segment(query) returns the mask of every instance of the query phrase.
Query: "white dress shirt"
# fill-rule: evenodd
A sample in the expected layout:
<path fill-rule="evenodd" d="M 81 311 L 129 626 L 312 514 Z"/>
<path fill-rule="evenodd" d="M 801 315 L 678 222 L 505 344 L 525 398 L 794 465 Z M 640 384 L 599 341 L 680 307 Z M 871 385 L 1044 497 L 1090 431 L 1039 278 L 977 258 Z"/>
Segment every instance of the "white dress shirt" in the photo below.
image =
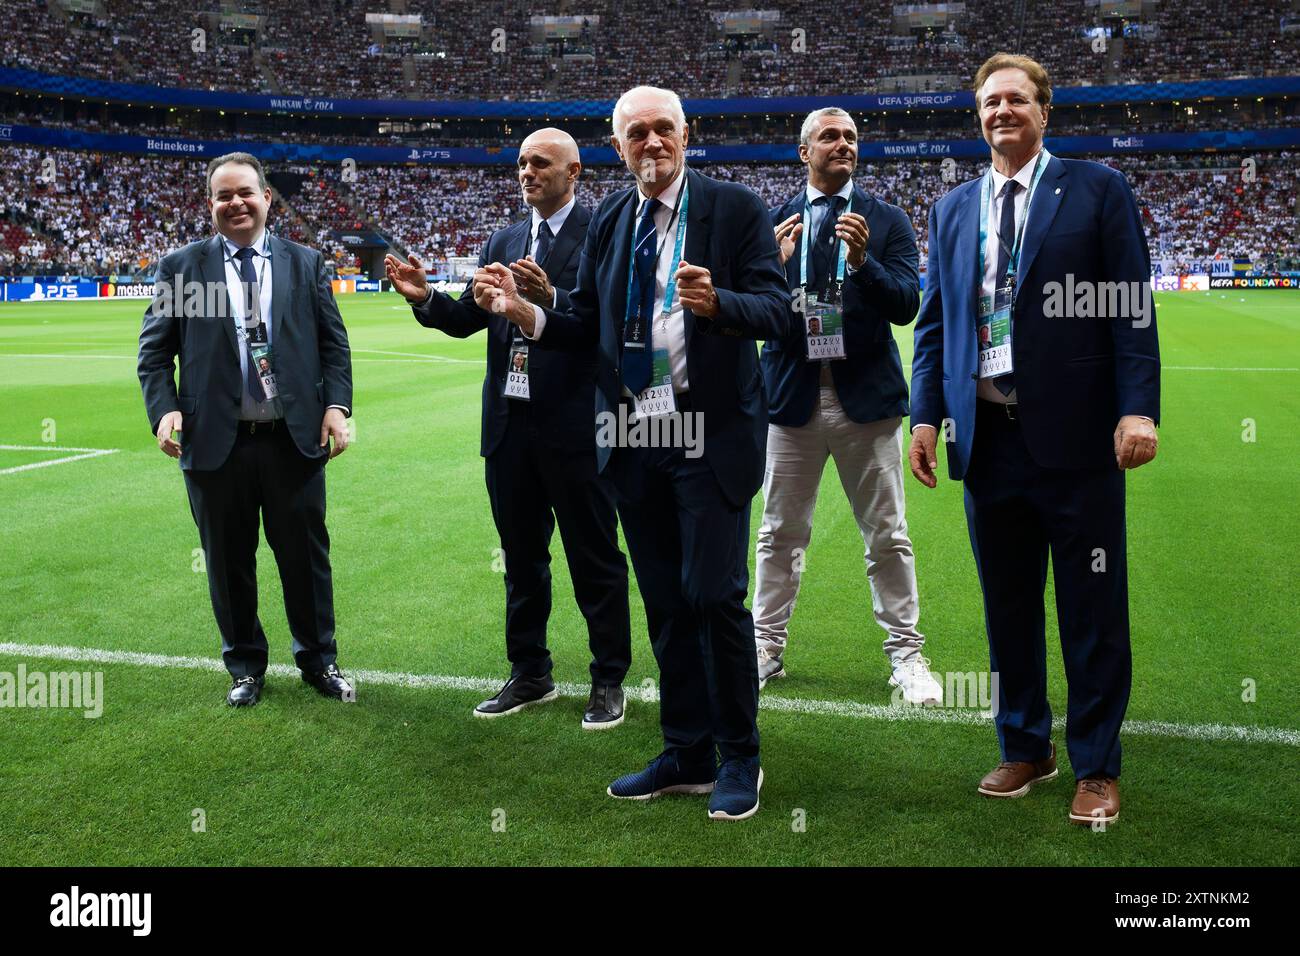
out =
<path fill-rule="evenodd" d="M 241 380 L 241 398 L 240 419 L 245 420 L 268 421 L 283 417 L 278 399 L 274 398 L 264 402 L 258 402 L 251 395 L 248 385 L 248 350 L 245 344 L 245 304 L 239 261 L 235 256 L 241 247 L 226 236 L 222 236 L 228 297 L 237 337 Z M 274 347 L 271 338 L 271 313 L 273 274 L 267 231 L 263 230 L 250 246 L 256 254 L 251 261 L 258 280 L 258 298 L 260 315 L 266 327 L 267 345 Z"/>
<path fill-rule="evenodd" d="M 562 207 L 545 220 L 549 226 L 552 234 L 552 249 L 565 222 L 576 203 L 576 195 Z M 538 260 L 538 247 L 540 228 L 543 219 L 534 207 L 531 212 L 531 231 L 530 254 L 539 265 L 545 265 Z M 553 289 L 553 307 L 558 303 L 558 289 Z"/>
<path fill-rule="evenodd" d="M 248 350 L 245 346 L 245 303 L 240 272 L 240 262 L 234 255 L 242 247 L 223 235 L 222 239 L 227 289 L 231 311 L 236 327 L 241 379 L 241 398 L 240 419 L 245 420 L 268 421 L 284 417 L 278 397 L 262 403 L 254 400 L 248 388 Z M 267 346 L 273 348 L 271 323 L 273 278 L 272 260 L 267 231 L 263 230 L 250 246 L 256 254 L 252 261 L 258 279 L 260 315 L 266 326 Z M 342 411 L 345 417 L 350 417 L 350 409 L 340 405 L 328 405 Z"/>
<path fill-rule="evenodd" d="M 815 199 L 828 195 L 810 184 L 806 185 L 806 200 L 812 209 L 808 225 L 810 231 L 809 240 L 810 246 L 817 236 L 825 216 L 829 212 L 830 204 L 816 205 Z M 834 195 L 845 199 L 844 213 L 850 212 L 853 187 L 853 183 L 851 177 Z M 857 270 L 846 261 L 846 276 L 851 274 Z M 801 255 L 802 240 L 801 236 L 794 254 Z M 835 268 L 837 252 L 832 252 L 832 268 Z M 808 276 L 802 276 L 803 281 L 807 284 Z M 835 237 L 834 242 L 838 244 L 841 240 Z"/>
<path fill-rule="evenodd" d="M 987 240 L 984 251 L 984 269 L 981 287 L 981 296 L 993 297 L 1000 278 L 996 275 L 998 260 L 999 244 L 997 239 L 1004 201 L 1001 192 L 1007 182 L 1013 178 L 1020 186 L 1014 197 L 1016 230 L 1027 229 L 1026 219 L 1028 211 L 1029 189 L 1039 157 L 1044 167 L 1051 160 L 1051 155 L 1044 146 L 1011 177 L 1005 176 L 995 169 L 991 169 L 992 181 L 988 221 L 986 225 Z M 977 381 L 977 398 L 1004 404 L 1017 402 L 1016 389 L 1004 396 L 995 386 L 990 378 L 982 378 Z"/>
<path fill-rule="evenodd" d="M 675 393 L 686 392 L 690 387 L 687 372 L 685 329 L 680 296 L 675 294 L 668 316 L 663 314 L 664 300 L 669 280 L 678 263 L 674 258 L 676 234 L 680 222 L 673 221 L 671 233 L 668 227 L 685 181 L 686 169 L 684 165 L 682 170 L 672 184 L 657 197 L 660 204 L 653 214 L 656 249 L 663 247 L 657 264 L 653 321 L 651 327 L 651 349 L 667 346 L 673 389 Z M 542 336 L 545 325 L 545 316 L 540 307 L 534 306 L 535 326 L 532 338 L 536 340 Z M 644 193 L 639 193 L 633 223 L 639 223 L 642 211 L 648 198 Z M 683 233 L 683 256 L 686 244 L 686 229 Z"/>

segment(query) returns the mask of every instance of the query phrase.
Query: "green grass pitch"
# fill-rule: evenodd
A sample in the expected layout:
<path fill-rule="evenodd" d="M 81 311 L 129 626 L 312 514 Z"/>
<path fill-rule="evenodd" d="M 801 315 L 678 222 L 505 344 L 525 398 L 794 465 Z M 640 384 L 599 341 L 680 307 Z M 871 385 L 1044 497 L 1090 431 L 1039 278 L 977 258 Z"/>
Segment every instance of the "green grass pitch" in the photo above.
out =
<path fill-rule="evenodd" d="M 998 757 L 992 727 L 957 721 L 881 719 L 890 694 L 856 529 L 832 469 L 825 479 L 786 662 L 791 675 L 764 694 L 836 705 L 760 710 L 766 780 L 759 815 L 739 825 L 709 822 L 701 798 L 667 798 L 644 805 L 612 801 L 603 790 L 612 777 L 641 766 L 660 749 L 656 704 L 633 699 L 623 728 L 595 735 L 579 730 L 582 701 L 571 697 L 500 721 L 471 718 L 480 690 L 360 682 L 357 707 L 326 701 L 291 677 L 270 676 L 263 703 L 249 711 L 226 708 L 224 672 L 50 659 L 0 650 L 0 670 L 103 670 L 106 701 L 99 720 L 66 710 L 0 709 L 0 865 L 177 864 L 1290 864 L 1300 863 L 1300 656 L 1297 651 L 1300 441 L 1300 297 L 1288 292 L 1160 294 L 1158 300 L 1164 378 L 1160 456 L 1128 479 L 1128 524 L 1135 673 L 1125 746 L 1122 820 L 1102 834 L 1067 825 L 1071 773 L 1017 801 L 985 801 L 973 788 Z M 0 305 L 0 446 L 0 496 L 0 641 L 217 659 L 219 646 L 203 575 L 191 569 L 197 541 L 179 471 L 149 436 L 133 361 L 143 302 Z M 355 359 L 357 443 L 327 469 L 341 664 L 346 669 L 504 679 L 503 594 L 478 444 L 483 337 L 460 341 L 420 328 L 395 294 L 343 298 Z M 980 597 L 957 482 L 929 492 L 908 476 L 907 490 L 928 655 L 936 672 L 987 670 Z M 557 535 L 553 547 L 555 606 L 550 632 L 557 680 L 586 679 L 587 647 Z M 274 664 L 292 663 L 273 558 L 260 550 L 262 610 Z M 632 688 L 657 675 L 634 588 Z M 1048 654 L 1053 712 L 1064 715 L 1066 692 L 1053 613 L 1049 613 Z M 8 469 L 75 454 L 42 447 L 51 436 L 57 448 L 117 449 L 116 453 L 17 471 Z M 1289 730 L 1256 740 L 1231 739 L 1238 727 Z M 911 327 L 897 332 L 906 366 L 911 356 Z"/>

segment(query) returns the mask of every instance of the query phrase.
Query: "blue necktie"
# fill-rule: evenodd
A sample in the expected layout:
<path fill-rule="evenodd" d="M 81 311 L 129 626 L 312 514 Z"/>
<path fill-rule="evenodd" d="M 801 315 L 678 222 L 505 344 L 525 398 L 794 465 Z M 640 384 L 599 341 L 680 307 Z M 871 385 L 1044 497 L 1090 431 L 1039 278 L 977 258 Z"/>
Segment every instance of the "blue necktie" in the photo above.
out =
<path fill-rule="evenodd" d="M 622 378 L 624 386 L 634 395 L 639 394 L 650 382 L 652 367 L 652 355 L 651 328 L 656 287 L 655 276 L 657 269 L 655 224 L 653 219 L 654 213 L 661 204 L 657 199 L 648 199 L 644 204 L 634 239 L 634 264 L 631 303 L 637 314 L 625 318 L 625 330 L 629 323 L 639 321 L 643 330 L 644 349 L 624 349 Z"/>
<path fill-rule="evenodd" d="M 1016 180 L 1008 180 L 1001 191 L 1002 205 L 999 227 L 999 249 L 997 270 L 995 274 L 995 290 L 1002 287 L 1010 259 L 1011 251 L 1015 241 L 1015 198 L 1020 186 Z M 992 378 L 992 384 L 1003 395 L 1008 397 L 1015 386 L 1013 372 Z"/>
<path fill-rule="evenodd" d="M 260 304 L 255 299 L 259 294 L 256 271 L 252 261 L 256 253 L 252 248 L 246 247 L 236 251 L 235 256 L 240 262 L 240 278 L 244 293 L 246 376 L 249 393 L 256 402 L 266 401 L 266 394 L 256 368 L 252 354 L 251 341 L 258 331 L 248 327 L 247 318 L 253 314 Z"/>
<path fill-rule="evenodd" d="M 821 220 L 813 246 L 810 267 L 811 274 L 807 279 L 809 290 L 818 291 L 824 290 L 833 279 L 832 271 L 836 260 L 835 256 L 837 238 L 835 234 L 835 227 L 844 207 L 845 199 L 839 196 L 822 196 L 814 200 L 813 206 L 828 206 Z"/>
<path fill-rule="evenodd" d="M 548 222 L 543 220 L 539 226 L 536 251 L 534 255 L 534 261 L 538 264 L 544 266 L 552 245 L 553 235 Z"/>

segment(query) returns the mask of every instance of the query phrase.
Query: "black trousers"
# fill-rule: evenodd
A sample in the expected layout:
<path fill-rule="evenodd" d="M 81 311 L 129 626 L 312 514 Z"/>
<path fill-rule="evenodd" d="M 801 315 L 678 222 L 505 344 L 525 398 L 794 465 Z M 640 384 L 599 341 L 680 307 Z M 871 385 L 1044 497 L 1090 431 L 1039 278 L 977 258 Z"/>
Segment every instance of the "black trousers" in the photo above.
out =
<path fill-rule="evenodd" d="M 750 503 L 738 508 L 728 501 L 710 467 L 702 458 L 688 458 L 682 448 L 620 448 L 609 464 L 618 490 L 619 512 L 645 608 L 650 637 L 660 671 L 660 716 L 666 749 L 688 764 L 713 763 L 716 751 L 722 758 L 758 756 L 760 742 L 757 727 L 758 680 L 753 619 L 747 606 Z"/>
<path fill-rule="evenodd" d="M 979 401 L 971 462 L 965 480 L 965 501 L 971 542 L 983 592 L 992 671 L 998 675 L 996 727 L 1004 761 L 1036 761 L 1048 756 L 1053 716 L 1047 698 L 1044 595 L 1049 554 L 1054 575 L 1058 622 L 1068 691 L 1065 735 L 1070 762 L 1077 778 L 1094 774 L 1119 777 L 1121 766 L 1120 732 L 1131 689 L 1131 659 L 1127 578 L 1124 474 L 1113 463 L 1104 468 L 1071 470 L 1044 468 L 1032 460 L 1019 427 L 997 404 Z"/>
<path fill-rule="evenodd" d="M 222 657 L 233 678 L 262 675 L 267 667 L 268 644 L 258 613 L 256 562 L 260 516 L 279 571 L 295 661 L 303 671 L 320 671 L 336 660 L 337 653 L 328 532 L 325 523 L 326 502 L 324 460 L 307 459 L 300 453 L 283 421 L 272 427 L 260 423 L 252 436 L 242 423 L 230 455 L 221 467 L 213 471 L 184 471 L 191 509 L 205 554 L 211 599 L 223 644 Z"/>
<path fill-rule="evenodd" d="M 542 677 L 551 673 L 552 661 L 545 637 L 552 603 L 549 544 L 558 523 L 578 606 L 587 624 L 592 683 L 621 684 L 631 663 L 627 562 L 617 543 L 617 517 L 612 486 L 596 472 L 594 449 L 586 454 L 555 451 L 531 422 L 530 404 L 512 400 L 509 423 L 502 441 L 485 462 L 485 477 L 494 520 L 504 554 L 506 605 L 506 647 L 512 676 Z"/>

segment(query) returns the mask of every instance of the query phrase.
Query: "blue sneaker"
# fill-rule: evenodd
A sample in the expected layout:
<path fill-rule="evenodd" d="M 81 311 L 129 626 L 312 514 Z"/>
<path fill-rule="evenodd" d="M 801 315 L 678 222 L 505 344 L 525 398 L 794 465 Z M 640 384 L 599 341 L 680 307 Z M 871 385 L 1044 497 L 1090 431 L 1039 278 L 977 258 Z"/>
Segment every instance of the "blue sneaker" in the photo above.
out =
<path fill-rule="evenodd" d="M 709 803 L 708 814 L 710 819 L 729 820 L 741 820 L 753 816 L 759 808 L 759 793 L 764 779 L 758 756 L 750 758 L 735 757 L 724 759 L 718 772 L 716 785 Z"/>
<path fill-rule="evenodd" d="M 664 752 L 654 759 L 641 771 L 625 775 L 614 781 L 607 789 L 607 794 L 618 799 L 647 800 L 665 794 L 707 794 L 713 792 L 716 772 L 712 765 L 693 768 L 682 766 L 674 753 Z"/>

